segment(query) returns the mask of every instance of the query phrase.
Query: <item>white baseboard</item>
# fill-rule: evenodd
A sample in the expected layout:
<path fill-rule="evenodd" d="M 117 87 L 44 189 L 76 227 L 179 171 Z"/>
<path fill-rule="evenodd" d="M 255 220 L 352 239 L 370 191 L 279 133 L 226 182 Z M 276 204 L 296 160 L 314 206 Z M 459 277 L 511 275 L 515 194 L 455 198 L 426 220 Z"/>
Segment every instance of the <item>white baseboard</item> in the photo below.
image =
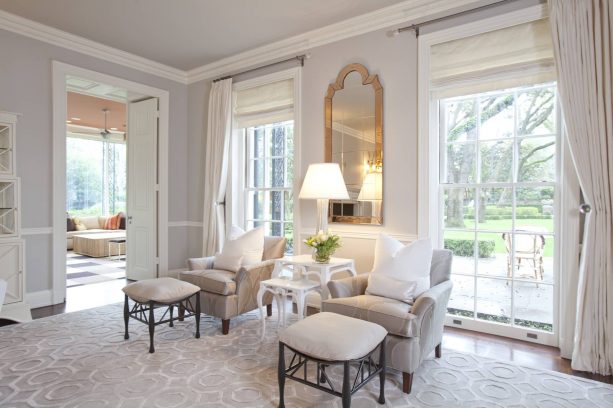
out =
<path fill-rule="evenodd" d="M 44 291 L 31 292 L 26 294 L 26 299 L 31 308 L 36 308 L 41 307 L 48 306 L 53 304 L 53 294 L 52 290 L 42 290 Z"/>

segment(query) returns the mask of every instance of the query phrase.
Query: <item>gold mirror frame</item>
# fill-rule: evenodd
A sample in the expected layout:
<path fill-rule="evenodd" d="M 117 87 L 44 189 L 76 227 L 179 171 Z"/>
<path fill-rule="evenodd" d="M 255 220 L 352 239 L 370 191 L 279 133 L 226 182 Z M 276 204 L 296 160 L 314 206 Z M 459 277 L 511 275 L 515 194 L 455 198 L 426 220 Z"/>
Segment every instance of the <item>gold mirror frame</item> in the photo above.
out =
<path fill-rule="evenodd" d="M 372 85 L 375 95 L 375 162 L 382 165 L 383 161 L 383 128 L 382 124 L 383 108 L 383 89 L 378 77 L 378 75 L 370 75 L 367 68 L 363 65 L 358 63 L 353 63 L 344 67 L 337 76 L 336 81 L 328 86 L 327 93 L 325 99 L 325 162 L 332 162 L 332 134 L 333 136 L 332 113 L 333 99 L 335 92 L 344 89 L 344 83 L 345 79 L 350 73 L 355 72 L 359 73 L 362 81 L 362 85 Z M 365 216 L 334 216 L 332 207 L 333 203 L 330 203 L 329 214 L 329 222 L 340 223 L 358 224 L 383 225 L 383 206 L 381 206 L 378 222 L 373 222 L 373 217 Z"/>

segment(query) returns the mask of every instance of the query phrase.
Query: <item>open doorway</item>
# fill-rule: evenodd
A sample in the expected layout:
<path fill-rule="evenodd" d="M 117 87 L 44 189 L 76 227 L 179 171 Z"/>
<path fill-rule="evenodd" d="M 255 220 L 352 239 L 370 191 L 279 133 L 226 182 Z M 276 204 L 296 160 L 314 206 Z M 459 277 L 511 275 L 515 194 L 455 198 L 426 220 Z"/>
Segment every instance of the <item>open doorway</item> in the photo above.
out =
<path fill-rule="evenodd" d="M 67 89 L 66 182 L 67 236 L 66 283 L 67 288 L 125 278 L 127 187 L 127 119 L 126 90 L 70 76 L 66 79 Z"/>
<path fill-rule="evenodd" d="M 54 109 L 53 238 L 53 304 L 72 303 L 68 295 L 81 288 L 86 298 L 92 294 L 101 295 L 90 307 L 118 301 L 125 279 L 137 280 L 157 277 L 168 271 L 167 234 L 159 234 L 168 229 L 168 136 L 169 92 L 163 90 L 54 61 L 53 68 Z"/>

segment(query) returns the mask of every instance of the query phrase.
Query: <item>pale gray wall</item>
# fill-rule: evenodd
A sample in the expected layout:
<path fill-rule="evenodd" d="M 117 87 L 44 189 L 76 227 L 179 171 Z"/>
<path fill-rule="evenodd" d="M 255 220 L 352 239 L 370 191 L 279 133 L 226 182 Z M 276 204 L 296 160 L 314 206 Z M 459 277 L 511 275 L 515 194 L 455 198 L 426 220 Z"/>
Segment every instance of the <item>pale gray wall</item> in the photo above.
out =
<path fill-rule="evenodd" d="M 208 101 L 211 83 L 210 81 L 202 81 L 188 86 L 188 122 L 187 124 L 189 145 L 188 154 L 188 219 L 193 222 L 201 223 L 203 218 L 204 169 L 206 122 L 206 118 L 208 110 Z M 188 231 L 188 252 L 190 257 L 198 257 L 202 255 L 202 227 L 191 226 Z"/>
<path fill-rule="evenodd" d="M 347 64 L 357 62 L 364 64 L 372 73 L 379 74 L 384 90 L 384 117 L 385 225 L 381 227 L 357 226 L 342 226 L 346 229 L 371 233 L 367 240 L 346 238 L 340 254 L 357 259 L 361 268 L 370 268 L 376 235 L 380 231 L 407 235 L 416 234 L 417 224 L 417 160 L 416 123 L 417 111 L 416 62 L 417 44 L 413 36 L 409 35 L 390 39 L 383 30 L 308 50 L 312 57 L 306 61 L 302 71 L 302 106 L 301 165 L 300 178 L 304 177 L 308 164 L 324 161 L 324 98 L 328 84 L 334 81 L 339 71 Z M 190 143 L 201 138 L 206 127 L 206 102 L 202 98 L 202 94 L 208 95 L 211 81 L 201 81 L 189 85 L 189 104 L 188 127 Z M 314 202 L 304 201 L 299 215 L 303 230 L 315 229 L 316 208 Z M 191 177 L 188 190 L 198 196 L 202 196 L 202 178 Z M 264 70 L 237 78 L 236 82 L 268 73 L 273 70 Z M 194 220 L 202 220 L 200 207 L 190 214 Z M 199 168 L 195 163 L 190 163 L 190 171 Z M 296 64 L 285 64 L 278 69 L 286 69 Z"/>
<path fill-rule="evenodd" d="M 2 53 L 0 60 L 0 110 L 22 113 L 18 124 L 17 147 L 17 174 L 22 178 L 22 228 L 44 228 L 52 226 L 52 61 L 56 60 L 166 90 L 170 92 L 170 137 L 168 153 L 169 161 L 169 221 L 184 221 L 188 219 L 187 186 L 187 162 L 186 157 L 188 149 L 187 128 L 187 86 L 175 82 L 111 63 L 0 29 L 0 49 Z M 26 235 L 27 292 L 51 289 L 51 235 Z M 187 229 L 183 227 L 170 228 L 169 251 L 169 269 L 182 267 L 187 256 Z"/>
<path fill-rule="evenodd" d="M 324 98 L 328 84 L 334 81 L 339 71 L 347 64 L 357 62 L 366 66 L 372 74 L 378 74 L 384 89 L 383 111 L 384 149 L 384 225 L 380 227 L 367 226 L 335 225 L 330 226 L 360 234 L 360 238 L 345 238 L 338 255 L 356 259 L 358 271 L 368 271 L 372 266 L 375 238 L 380 231 L 409 237 L 417 235 L 417 182 L 418 178 L 417 149 L 417 41 L 413 33 L 405 33 L 393 38 L 387 36 L 387 30 L 381 30 L 308 50 L 312 57 L 306 61 L 302 73 L 302 102 L 301 179 L 305 175 L 308 164 L 324 161 Z M 189 86 L 190 113 L 188 117 L 190 142 L 199 138 L 206 125 L 206 103 L 201 99 L 203 91 L 208 93 L 211 81 L 200 81 Z M 422 29 L 423 33 L 457 25 L 541 3 L 541 0 L 522 0 L 450 20 Z M 306 201 L 301 203 L 300 219 L 303 231 L 308 232 L 315 228 L 316 203 Z M 291 63 L 279 67 L 262 70 L 238 77 L 235 81 L 247 79 L 295 66 Z M 201 179 L 190 178 L 189 191 L 200 197 L 203 189 Z M 202 216 L 197 211 L 189 214 L 196 220 L 202 220 Z M 194 163 L 190 163 L 190 171 L 197 168 Z"/>

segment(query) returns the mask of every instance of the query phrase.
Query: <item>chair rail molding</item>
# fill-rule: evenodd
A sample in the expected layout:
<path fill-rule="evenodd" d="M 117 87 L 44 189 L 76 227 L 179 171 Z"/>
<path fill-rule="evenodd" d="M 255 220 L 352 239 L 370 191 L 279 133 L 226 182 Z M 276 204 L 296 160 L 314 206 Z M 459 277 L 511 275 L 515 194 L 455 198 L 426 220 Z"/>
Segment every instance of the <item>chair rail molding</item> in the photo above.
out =
<path fill-rule="evenodd" d="M 370 231 L 361 231 L 338 227 L 334 228 L 335 224 L 332 224 L 333 233 L 338 235 L 343 238 L 361 239 L 368 240 L 376 240 L 380 233 L 384 233 L 404 243 L 410 243 L 417 240 L 418 236 L 415 234 L 411 234 L 388 232 L 384 230 Z M 316 234 L 315 228 L 306 228 L 300 230 L 300 236 L 310 236 Z"/>
<path fill-rule="evenodd" d="M 203 226 L 203 222 L 199 221 L 169 221 L 168 223 L 168 227 L 170 228 L 185 227 L 202 228 Z"/>
<path fill-rule="evenodd" d="M 53 227 L 34 227 L 30 228 L 22 228 L 21 231 L 21 235 L 23 236 L 38 235 L 43 235 L 52 234 L 53 232 Z"/>

